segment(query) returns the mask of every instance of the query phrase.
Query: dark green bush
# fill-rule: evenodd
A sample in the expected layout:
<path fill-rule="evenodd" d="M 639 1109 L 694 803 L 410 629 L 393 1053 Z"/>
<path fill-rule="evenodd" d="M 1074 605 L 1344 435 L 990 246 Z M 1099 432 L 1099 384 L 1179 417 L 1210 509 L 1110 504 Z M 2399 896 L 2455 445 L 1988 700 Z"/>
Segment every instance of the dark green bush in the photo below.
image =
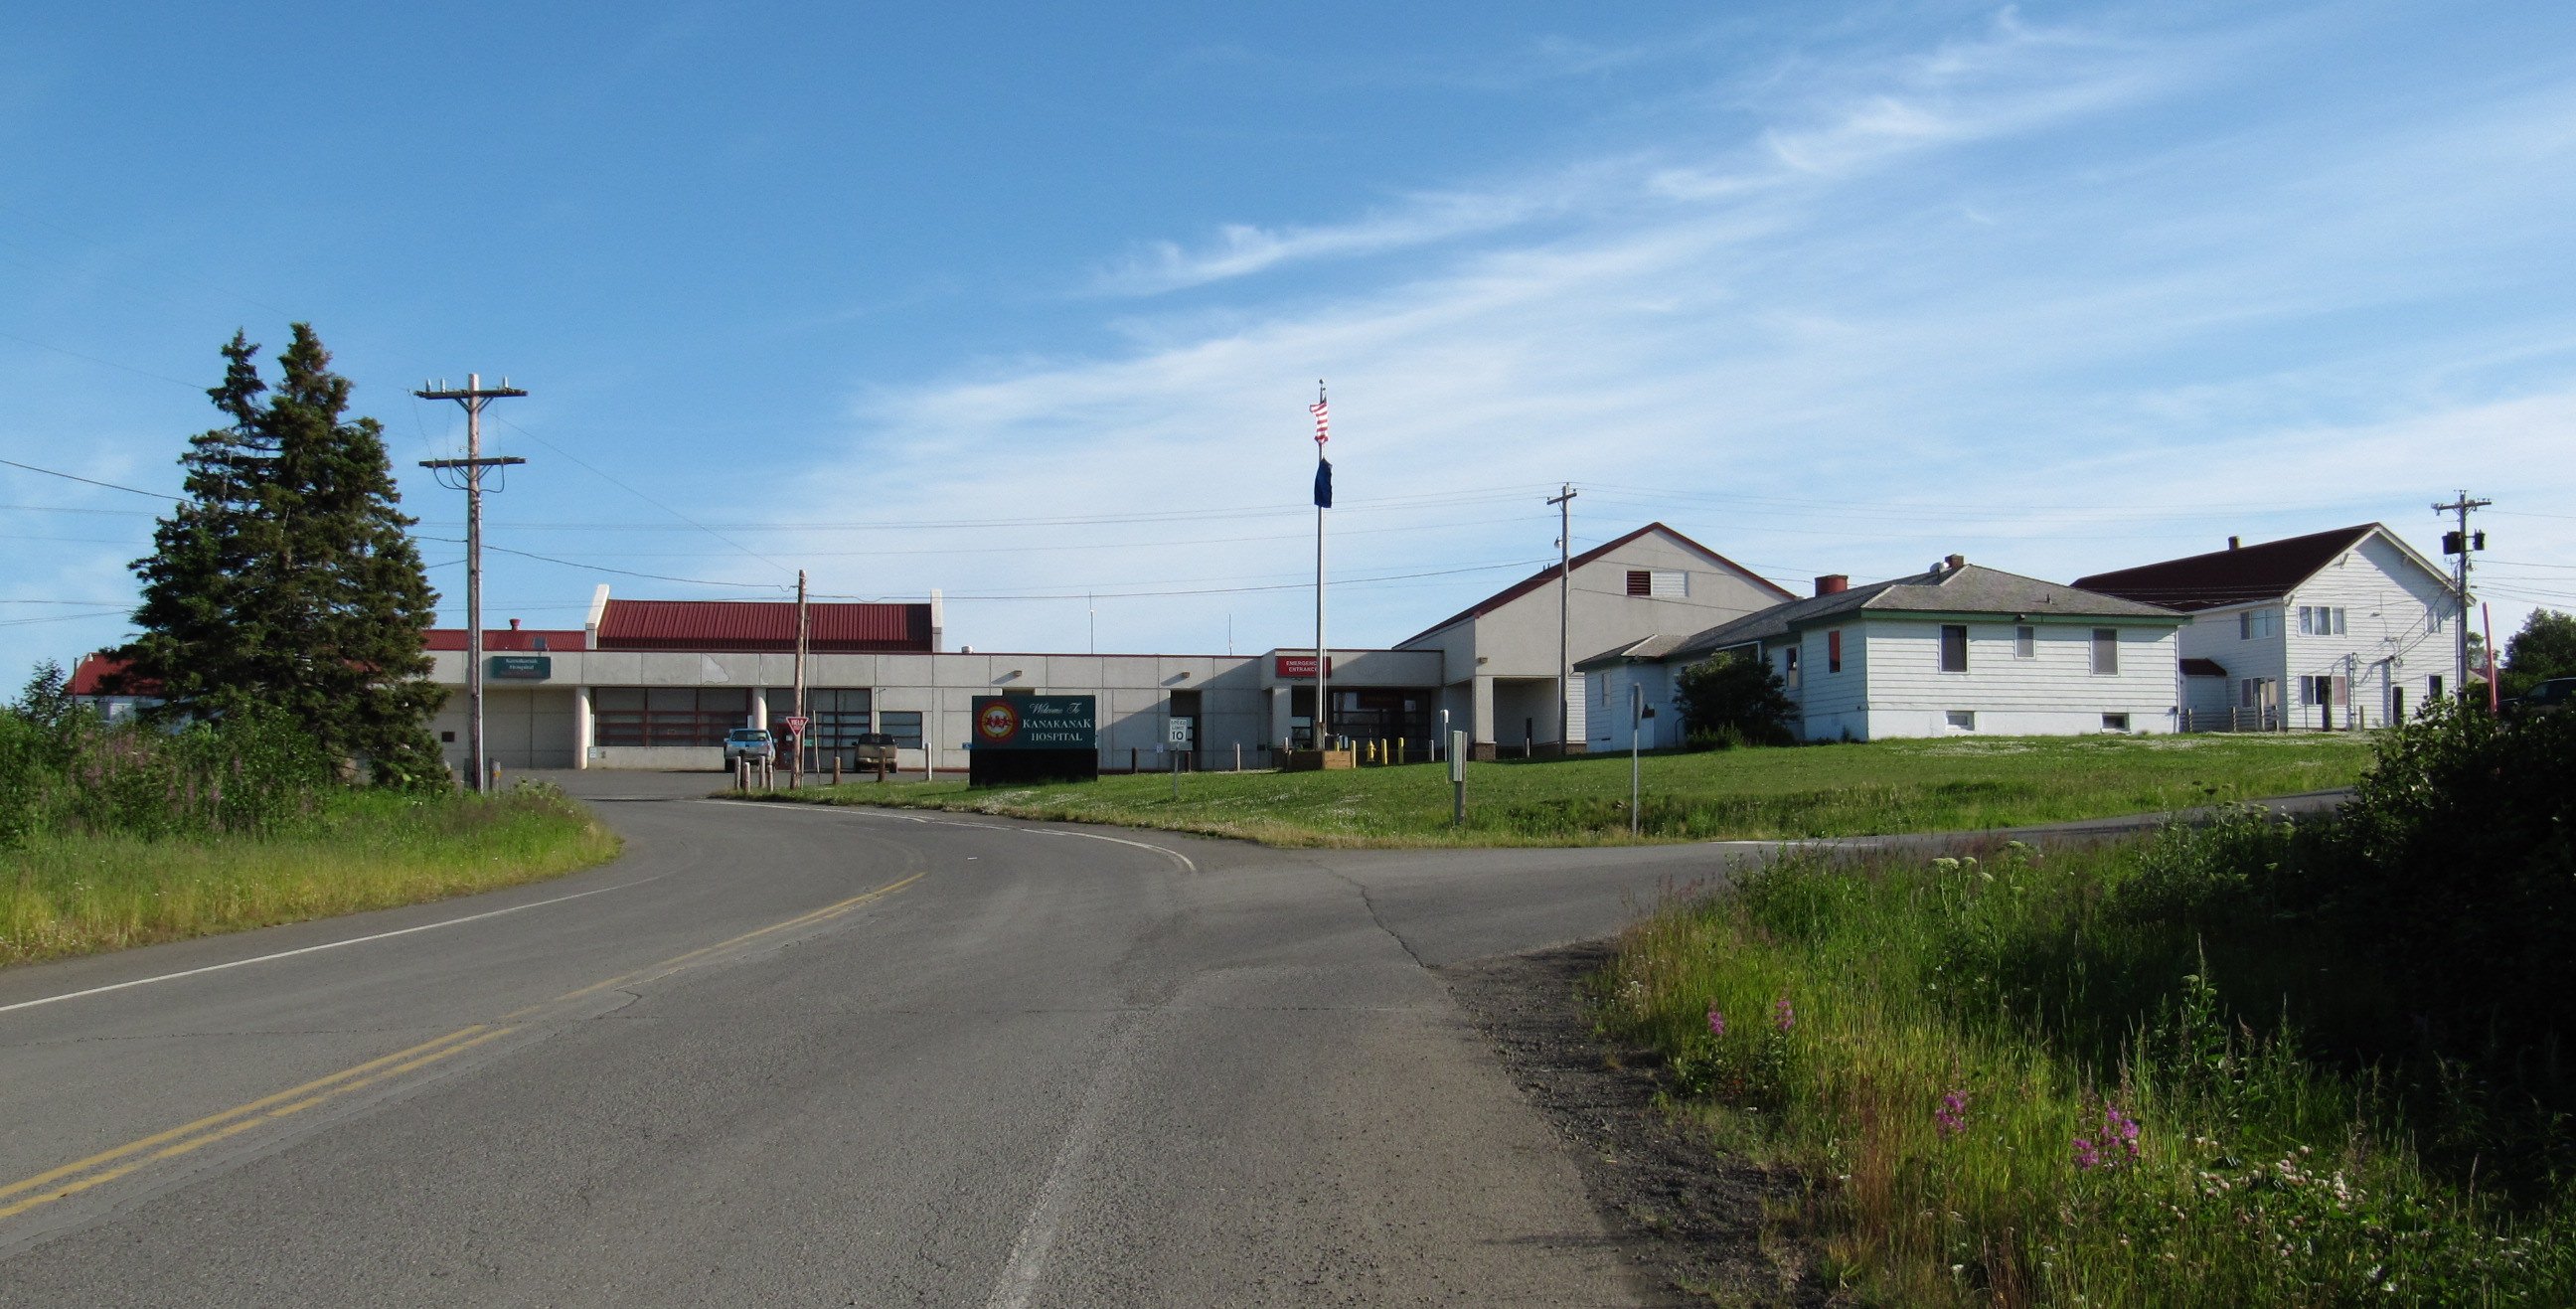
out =
<path fill-rule="evenodd" d="M 1716 737 L 1722 741 L 1718 748 L 1736 744 L 1783 745 L 1793 741 L 1788 725 L 1796 710 L 1779 675 L 1757 658 L 1729 653 L 1683 669 L 1676 678 L 1676 702 L 1684 722 L 1686 740 L 1696 744 Z"/>

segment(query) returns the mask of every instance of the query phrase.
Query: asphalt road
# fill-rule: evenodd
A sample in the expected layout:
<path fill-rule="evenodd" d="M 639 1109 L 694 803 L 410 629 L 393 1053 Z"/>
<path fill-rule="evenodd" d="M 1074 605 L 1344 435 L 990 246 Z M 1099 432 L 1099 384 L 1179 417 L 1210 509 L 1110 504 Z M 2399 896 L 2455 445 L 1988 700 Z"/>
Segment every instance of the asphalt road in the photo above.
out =
<path fill-rule="evenodd" d="M 1073 1306 L 1316 1304 L 1627 1304 L 1651 1298 L 1588 1203 L 1565 1148 L 1509 1082 L 1427 967 L 1612 933 L 1664 888 L 1717 878 L 1743 848 L 1704 846 L 1562 851 L 1317 852 L 947 816 L 708 802 L 709 777 L 565 774 L 630 841 L 623 859 L 577 876 L 493 895 L 5 972 L 0 986 L 0 1303 L 53 1305 L 782 1304 Z"/>

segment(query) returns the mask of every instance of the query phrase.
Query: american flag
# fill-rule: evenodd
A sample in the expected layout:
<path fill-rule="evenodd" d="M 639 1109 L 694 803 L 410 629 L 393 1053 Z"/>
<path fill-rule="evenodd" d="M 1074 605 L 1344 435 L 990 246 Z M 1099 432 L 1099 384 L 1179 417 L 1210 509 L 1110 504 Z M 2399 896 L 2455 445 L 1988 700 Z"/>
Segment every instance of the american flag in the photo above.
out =
<path fill-rule="evenodd" d="M 1329 424 L 1328 405 L 1326 399 L 1319 393 L 1319 400 L 1308 407 L 1315 420 L 1314 439 L 1320 448 L 1329 440 Z"/>

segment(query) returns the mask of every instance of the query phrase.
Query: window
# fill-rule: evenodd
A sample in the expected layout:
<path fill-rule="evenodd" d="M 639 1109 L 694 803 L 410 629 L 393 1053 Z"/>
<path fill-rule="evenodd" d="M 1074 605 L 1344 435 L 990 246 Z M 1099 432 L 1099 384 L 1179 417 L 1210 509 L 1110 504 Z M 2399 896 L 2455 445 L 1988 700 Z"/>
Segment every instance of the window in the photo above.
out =
<path fill-rule="evenodd" d="M 2092 672 L 2098 675 L 2116 675 L 2118 671 L 2118 631 L 2114 628 L 2097 628 L 2092 631 Z"/>
<path fill-rule="evenodd" d="M 2443 678 L 2437 674 L 2429 678 L 2428 687 L 2429 691 L 2428 700 L 2438 700 L 2442 698 L 2444 689 Z"/>
<path fill-rule="evenodd" d="M 2124 733 L 2130 731 L 2130 715 L 2126 713 L 2102 713 L 2101 724 L 2104 731 Z"/>
<path fill-rule="evenodd" d="M 1797 689 L 1800 684 L 1800 649 L 1793 645 L 1782 649 L 1782 675 L 1785 686 L 1789 689 Z"/>
<path fill-rule="evenodd" d="M 1951 710 L 1946 712 L 1946 725 L 1949 729 L 1963 731 L 1975 731 L 1975 712 L 1966 710 Z"/>
<path fill-rule="evenodd" d="M 2427 620 L 2427 633 L 2438 634 L 2445 629 L 2447 616 L 2439 610 L 2429 610 Z"/>
<path fill-rule="evenodd" d="M 1941 629 L 1940 671 L 1965 673 L 1968 669 L 1968 628 L 1964 625 L 1943 625 Z"/>
<path fill-rule="evenodd" d="M 2281 613 L 2276 609 L 2243 610 L 2240 614 L 2240 640 L 2247 640 L 2274 637 L 2280 634 Z"/>
<path fill-rule="evenodd" d="M 2342 607 L 2314 606 L 2299 606 L 2299 634 L 2321 636 L 2342 635 L 2346 633 L 2346 610 Z"/>
<path fill-rule="evenodd" d="M 900 748 L 923 749 L 923 714 L 919 711 L 886 711 L 879 714 L 879 730 L 893 737 L 895 745 Z"/>
<path fill-rule="evenodd" d="M 1842 634 L 1838 629 L 1826 632 L 1828 673 L 1836 673 L 1842 672 Z"/>
<path fill-rule="evenodd" d="M 2311 606 L 2298 606 L 2298 630 L 2301 635 L 2308 635 L 2315 634 L 2315 629 L 2312 623 L 2312 616 L 2317 612 Z"/>
<path fill-rule="evenodd" d="M 2035 626 L 2023 625 L 2015 628 L 2015 657 L 2023 659 L 2035 658 L 2036 650 Z"/>
<path fill-rule="evenodd" d="M 2331 609 L 2332 623 L 2331 635 L 2341 636 L 2347 634 L 2347 609 L 2339 606 Z"/>
<path fill-rule="evenodd" d="M 1682 598 L 1688 595 L 1687 572 L 1679 570 L 1628 570 L 1626 574 L 1626 594 L 1639 597 L 1670 598 Z"/>
<path fill-rule="evenodd" d="M 603 746 L 719 746 L 728 730 L 748 724 L 752 707 L 748 689 L 671 687 L 635 688 L 601 687 L 592 692 L 596 743 Z"/>

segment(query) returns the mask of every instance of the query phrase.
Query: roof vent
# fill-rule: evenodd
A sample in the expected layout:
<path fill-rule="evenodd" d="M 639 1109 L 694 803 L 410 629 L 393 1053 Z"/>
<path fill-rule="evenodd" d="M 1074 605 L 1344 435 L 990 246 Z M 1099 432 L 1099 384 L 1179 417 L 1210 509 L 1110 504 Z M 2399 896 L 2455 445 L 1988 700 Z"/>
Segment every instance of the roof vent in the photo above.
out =
<path fill-rule="evenodd" d="M 2231 535 L 2228 539 L 2228 549 L 2232 551 L 2237 550 L 2241 548 L 2241 536 Z"/>
<path fill-rule="evenodd" d="M 518 618 L 512 618 L 508 620 L 510 631 L 516 631 L 521 630 L 522 620 Z"/>
<path fill-rule="evenodd" d="M 1849 580 L 1846 574 L 1830 574 L 1816 576 L 1814 584 L 1814 594 L 1819 597 L 1842 593 L 1848 589 Z"/>

